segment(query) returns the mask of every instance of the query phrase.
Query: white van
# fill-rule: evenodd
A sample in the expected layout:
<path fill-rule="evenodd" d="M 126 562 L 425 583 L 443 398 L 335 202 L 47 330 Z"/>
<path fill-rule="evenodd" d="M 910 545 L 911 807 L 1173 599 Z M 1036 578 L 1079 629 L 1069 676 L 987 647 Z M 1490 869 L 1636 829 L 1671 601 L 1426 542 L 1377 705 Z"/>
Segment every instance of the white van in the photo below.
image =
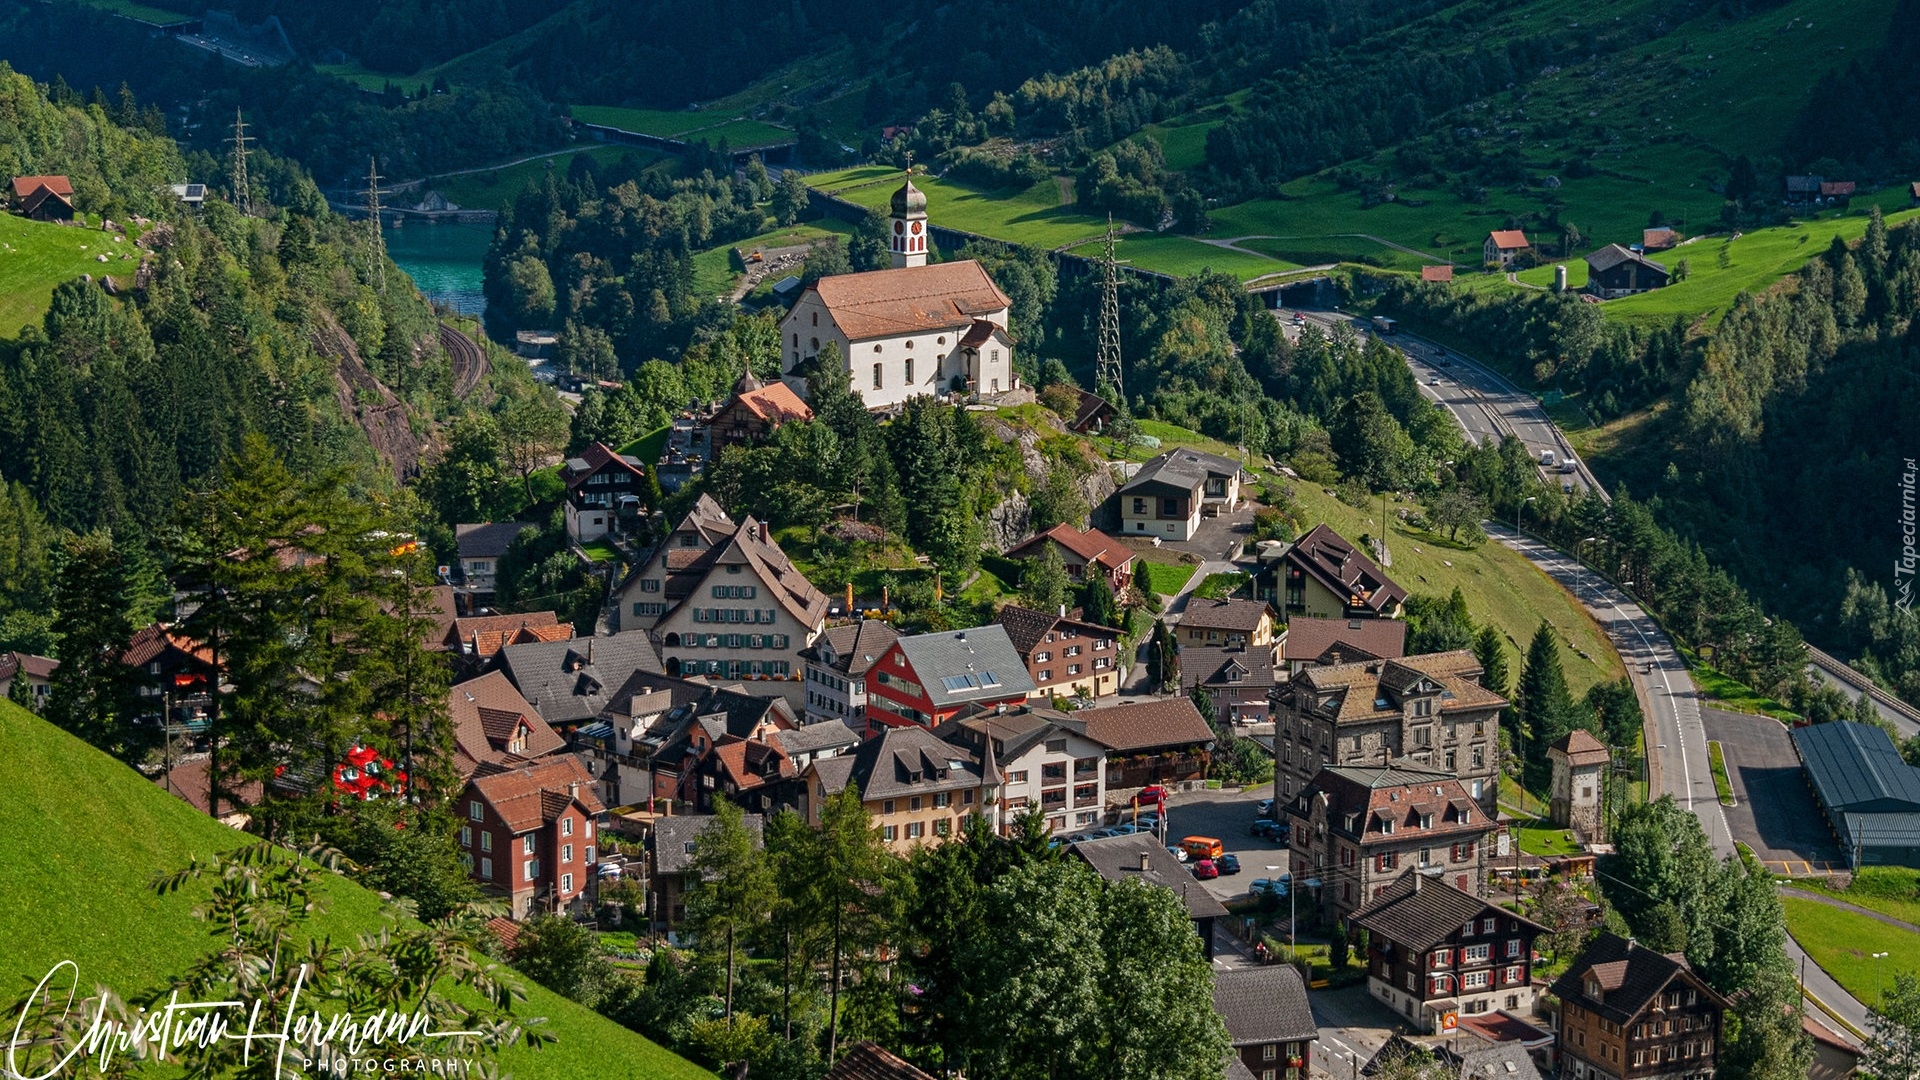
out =
<path fill-rule="evenodd" d="M 1556 464 L 1556 455 L 1554 451 L 1550 450 L 1543 450 L 1540 455 L 1540 465 L 1545 468 L 1553 468 Z"/>

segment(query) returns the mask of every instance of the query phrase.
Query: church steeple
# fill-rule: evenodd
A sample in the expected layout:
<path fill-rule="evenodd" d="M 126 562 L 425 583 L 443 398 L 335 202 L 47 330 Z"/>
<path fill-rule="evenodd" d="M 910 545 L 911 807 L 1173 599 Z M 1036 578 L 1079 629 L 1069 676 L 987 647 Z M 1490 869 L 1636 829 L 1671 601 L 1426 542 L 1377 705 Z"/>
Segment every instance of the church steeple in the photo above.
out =
<path fill-rule="evenodd" d="M 927 261 L 927 196 L 911 183 L 912 167 L 909 155 L 906 179 L 902 187 L 893 194 L 891 202 L 890 246 L 893 268 L 925 266 Z"/>

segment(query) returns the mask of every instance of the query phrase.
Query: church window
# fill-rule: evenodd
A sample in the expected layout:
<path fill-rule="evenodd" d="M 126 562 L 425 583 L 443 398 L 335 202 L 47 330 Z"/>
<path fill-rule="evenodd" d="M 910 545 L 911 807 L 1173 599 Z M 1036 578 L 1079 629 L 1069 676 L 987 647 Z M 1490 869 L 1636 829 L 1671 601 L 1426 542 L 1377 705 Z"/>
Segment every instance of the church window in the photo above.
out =
<path fill-rule="evenodd" d="M 818 313 L 814 312 L 812 315 L 812 325 L 817 326 L 818 324 Z"/>
<path fill-rule="evenodd" d="M 914 342 L 911 340 L 907 340 L 905 343 L 905 349 L 911 350 L 914 346 Z"/>
<path fill-rule="evenodd" d="M 873 352 L 878 353 L 883 352 L 883 346 L 880 344 L 875 344 Z"/>
<path fill-rule="evenodd" d="M 945 345 L 945 340 L 944 336 L 942 336 L 937 338 L 936 343 L 939 345 Z"/>
<path fill-rule="evenodd" d="M 882 364 L 876 362 L 873 366 L 872 378 L 873 388 L 877 390 L 883 388 Z"/>
<path fill-rule="evenodd" d="M 905 363 L 905 383 L 910 386 L 914 384 L 913 363 L 913 357 L 907 357 Z"/>
<path fill-rule="evenodd" d="M 817 338 L 810 339 L 810 347 L 817 351 L 819 348 L 819 342 Z"/>

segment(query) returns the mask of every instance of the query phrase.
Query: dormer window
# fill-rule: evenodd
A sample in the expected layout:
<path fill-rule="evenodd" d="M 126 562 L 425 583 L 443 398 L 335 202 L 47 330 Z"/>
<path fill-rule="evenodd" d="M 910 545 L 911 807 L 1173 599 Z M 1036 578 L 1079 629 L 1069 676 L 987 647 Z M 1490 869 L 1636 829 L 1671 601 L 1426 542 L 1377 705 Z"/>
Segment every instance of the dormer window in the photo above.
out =
<path fill-rule="evenodd" d="M 1433 815 L 1429 813 L 1420 815 L 1420 827 L 1424 830 L 1429 830 L 1433 828 Z"/>

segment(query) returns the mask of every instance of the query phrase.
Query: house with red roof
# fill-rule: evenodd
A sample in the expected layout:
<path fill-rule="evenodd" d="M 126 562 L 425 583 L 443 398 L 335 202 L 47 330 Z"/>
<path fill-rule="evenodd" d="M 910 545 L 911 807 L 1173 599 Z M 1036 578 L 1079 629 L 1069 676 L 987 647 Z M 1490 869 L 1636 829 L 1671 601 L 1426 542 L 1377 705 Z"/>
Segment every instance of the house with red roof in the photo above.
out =
<path fill-rule="evenodd" d="M 154 623 L 137 632 L 130 640 L 121 662 L 140 671 L 136 683 L 138 718 L 141 722 L 157 722 L 164 714 L 170 723 L 204 728 L 213 702 L 210 694 L 216 660 L 210 647 L 181 633 L 166 623 Z"/>
<path fill-rule="evenodd" d="M 11 185 L 12 201 L 15 208 L 22 216 L 39 221 L 70 221 L 77 215 L 73 200 L 74 193 L 69 178 L 61 175 L 30 175 L 13 177 Z"/>
<path fill-rule="evenodd" d="M 1487 264 L 1497 264 L 1503 268 L 1510 266 L 1515 257 L 1530 250 L 1530 244 L 1523 230 L 1495 230 L 1490 232 L 1483 244 L 1483 261 Z"/>
<path fill-rule="evenodd" d="M 16 651 L 0 653 L 0 698 L 11 698 L 14 694 L 14 681 L 19 680 L 24 684 L 20 696 L 24 697 L 33 711 L 42 712 L 49 694 L 51 676 L 59 665 L 59 660 Z"/>
<path fill-rule="evenodd" d="M 1036 687 L 1031 696 L 1043 699 L 1058 697 L 1102 698 L 1118 692 L 1121 631 L 1079 618 L 1080 610 L 1040 611 L 1008 603 L 996 616 L 996 623 L 1005 629 Z"/>
<path fill-rule="evenodd" d="M 1440 265 L 1422 265 L 1421 270 L 1421 280 L 1425 282 L 1448 283 L 1452 281 L 1454 268 L 1450 263 Z"/>
<path fill-rule="evenodd" d="M 590 904 L 597 864 L 597 821 L 606 813 L 585 765 L 574 755 L 562 754 L 470 780 L 457 805 L 464 811 L 460 835 L 461 857 L 482 889 L 507 901 L 513 918 L 521 921 L 538 913 L 582 910 Z"/>
<path fill-rule="evenodd" d="M 1117 594 L 1131 582 L 1137 554 L 1127 545 L 1098 529 L 1082 529 L 1063 522 L 1014 546 L 1004 554 L 1011 559 L 1039 558 L 1049 545 L 1058 551 L 1069 575 L 1076 582 L 1083 581 L 1088 567 L 1093 566 L 1107 575 L 1109 583 Z"/>
<path fill-rule="evenodd" d="M 761 442 L 779 427 L 787 422 L 812 420 L 814 411 L 784 382 L 764 384 L 748 369 L 735 384 L 733 396 L 718 408 L 707 421 L 707 453 L 716 457 L 726 446 Z"/>
<path fill-rule="evenodd" d="M 566 742 L 556 733 L 502 672 L 495 671 L 453 686 L 448 693 L 448 712 L 454 736 L 456 767 L 463 779 L 511 769 L 566 749 Z"/>

